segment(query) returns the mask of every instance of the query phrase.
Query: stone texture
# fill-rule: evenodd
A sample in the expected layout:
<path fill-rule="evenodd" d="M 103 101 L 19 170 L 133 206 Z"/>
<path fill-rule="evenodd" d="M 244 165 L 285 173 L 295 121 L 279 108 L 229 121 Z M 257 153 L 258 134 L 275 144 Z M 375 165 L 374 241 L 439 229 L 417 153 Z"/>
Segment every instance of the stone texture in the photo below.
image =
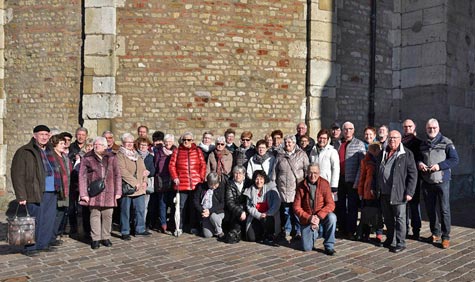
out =
<path fill-rule="evenodd" d="M 85 30 L 86 34 L 116 34 L 116 11 L 115 7 L 103 7 L 99 8 L 85 8 L 85 23 L 86 21 Z"/>
<path fill-rule="evenodd" d="M 93 93 L 116 93 L 115 86 L 115 77 L 93 77 Z"/>
<path fill-rule="evenodd" d="M 108 119 L 117 117 L 121 115 L 123 106 L 122 101 L 122 95 L 96 94 L 92 94 L 90 95 L 85 95 L 83 98 L 83 118 L 92 119 Z"/>
<path fill-rule="evenodd" d="M 85 54 L 88 55 L 111 55 L 114 50 L 115 46 L 115 36 L 113 35 L 88 35 L 85 40 Z"/>

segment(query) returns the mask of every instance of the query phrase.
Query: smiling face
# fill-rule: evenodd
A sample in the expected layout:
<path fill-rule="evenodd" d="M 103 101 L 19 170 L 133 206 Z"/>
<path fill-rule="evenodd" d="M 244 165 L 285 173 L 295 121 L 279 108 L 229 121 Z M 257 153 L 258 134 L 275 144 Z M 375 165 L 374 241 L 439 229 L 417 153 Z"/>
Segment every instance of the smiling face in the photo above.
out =
<path fill-rule="evenodd" d="M 426 125 L 426 132 L 429 139 L 433 139 L 436 137 L 440 130 L 438 122 L 432 121 L 433 122 L 428 122 Z"/>
<path fill-rule="evenodd" d="M 311 166 L 308 168 L 307 175 L 308 181 L 313 184 L 317 182 L 317 181 L 320 176 L 320 170 L 318 166 Z"/>
<path fill-rule="evenodd" d="M 46 131 L 40 131 L 33 134 L 34 138 L 37 142 L 40 147 L 45 147 L 48 142 L 50 137 L 50 133 Z"/>
<path fill-rule="evenodd" d="M 190 135 L 185 135 L 182 137 L 183 145 L 183 146 L 187 148 L 191 148 L 193 141 L 193 137 Z"/>
<path fill-rule="evenodd" d="M 354 130 L 354 125 L 352 123 L 348 123 L 348 122 L 343 125 L 343 136 L 347 142 L 353 138 L 355 129 Z"/>
<path fill-rule="evenodd" d="M 87 133 L 84 131 L 80 130 L 76 132 L 76 142 L 79 144 L 84 144 L 86 141 L 87 137 Z"/>
<path fill-rule="evenodd" d="M 397 149 L 401 143 L 401 135 L 398 131 L 394 130 L 390 132 L 387 139 L 388 139 L 388 143 L 387 146 L 393 151 Z"/>
<path fill-rule="evenodd" d="M 292 139 L 289 138 L 285 140 L 285 151 L 290 152 L 292 152 L 294 149 L 296 144 L 295 143 Z"/>
<path fill-rule="evenodd" d="M 123 146 L 128 150 L 133 150 L 134 148 L 134 140 L 131 138 L 125 138 L 123 142 Z"/>
<path fill-rule="evenodd" d="M 257 188 L 259 189 L 263 187 L 265 183 L 265 178 L 261 175 L 257 175 L 255 181 L 255 183 L 254 183 L 256 187 Z"/>
<path fill-rule="evenodd" d="M 373 142 L 376 136 L 374 131 L 370 129 L 366 129 L 366 131 L 364 133 L 364 140 L 369 144 Z"/>
<path fill-rule="evenodd" d="M 328 145 L 329 139 L 327 134 L 326 134 L 321 134 L 317 139 L 317 144 L 319 148 L 323 148 Z"/>

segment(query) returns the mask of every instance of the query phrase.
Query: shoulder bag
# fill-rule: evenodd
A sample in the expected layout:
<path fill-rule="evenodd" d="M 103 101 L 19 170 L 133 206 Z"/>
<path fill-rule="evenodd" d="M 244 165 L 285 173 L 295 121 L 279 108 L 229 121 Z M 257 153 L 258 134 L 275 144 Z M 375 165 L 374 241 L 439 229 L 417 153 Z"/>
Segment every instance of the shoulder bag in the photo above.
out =
<path fill-rule="evenodd" d="M 94 197 L 101 193 L 105 188 L 105 180 L 107 176 L 108 168 L 108 159 L 107 162 L 104 176 L 100 179 L 94 181 L 89 184 L 87 188 L 88 193 L 89 197 Z"/>

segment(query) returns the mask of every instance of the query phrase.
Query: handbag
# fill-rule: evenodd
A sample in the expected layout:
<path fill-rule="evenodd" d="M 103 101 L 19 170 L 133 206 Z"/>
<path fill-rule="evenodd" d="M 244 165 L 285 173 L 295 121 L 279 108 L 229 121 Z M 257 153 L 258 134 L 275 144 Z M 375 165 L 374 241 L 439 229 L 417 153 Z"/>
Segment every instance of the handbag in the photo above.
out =
<path fill-rule="evenodd" d="M 105 180 L 107 176 L 108 168 L 108 160 L 107 162 L 104 176 L 100 179 L 93 181 L 88 185 L 87 190 L 89 197 L 94 197 L 101 193 L 105 188 Z"/>
<path fill-rule="evenodd" d="M 35 244 L 35 230 L 36 224 L 35 217 L 30 216 L 27 208 L 25 204 L 26 212 L 26 217 L 18 217 L 18 209 L 20 205 L 18 205 L 16 210 L 15 217 L 7 219 L 8 223 L 7 240 L 9 245 L 16 246 L 23 246 L 28 245 Z"/>
<path fill-rule="evenodd" d="M 122 196 L 126 196 L 134 194 L 136 192 L 135 187 L 134 187 L 128 183 L 126 181 L 122 180 Z"/>

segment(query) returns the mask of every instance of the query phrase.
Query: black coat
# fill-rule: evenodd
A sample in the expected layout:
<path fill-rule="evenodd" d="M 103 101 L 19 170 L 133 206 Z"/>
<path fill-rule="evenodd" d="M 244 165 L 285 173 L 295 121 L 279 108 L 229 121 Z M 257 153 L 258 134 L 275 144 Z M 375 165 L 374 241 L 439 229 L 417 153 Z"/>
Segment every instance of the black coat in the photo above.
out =
<path fill-rule="evenodd" d="M 220 184 L 213 192 L 212 203 L 212 208 L 209 210 L 210 214 L 214 213 L 218 214 L 220 213 L 224 213 L 225 197 L 225 189 L 224 185 Z M 201 213 L 203 210 L 201 203 L 203 197 L 208 189 L 208 185 L 205 181 L 205 183 L 198 185 L 194 192 L 193 197 L 194 208 Z"/>
<path fill-rule="evenodd" d="M 243 187 L 240 193 L 234 181 L 235 180 L 230 179 L 227 183 L 226 188 L 226 215 L 233 219 L 239 218 L 244 211 L 245 213 L 246 201 L 246 197 L 242 194 L 246 188 L 250 186 L 249 180 L 245 180 Z"/>

